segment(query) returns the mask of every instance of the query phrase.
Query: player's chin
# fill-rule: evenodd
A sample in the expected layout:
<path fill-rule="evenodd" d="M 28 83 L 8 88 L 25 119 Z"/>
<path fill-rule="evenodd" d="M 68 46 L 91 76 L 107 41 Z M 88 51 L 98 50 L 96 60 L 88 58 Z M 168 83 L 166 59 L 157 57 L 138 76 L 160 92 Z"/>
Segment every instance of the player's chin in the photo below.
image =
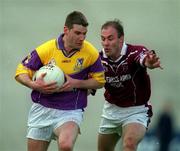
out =
<path fill-rule="evenodd" d="M 76 44 L 76 48 L 80 48 L 78 49 L 82 48 L 83 43 L 81 42 L 77 43 Z"/>
<path fill-rule="evenodd" d="M 77 45 L 76 48 L 76 50 L 80 50 L 82 47 L 82 45 Z"/>
<path fill-rule="evenodd" d="M 109 57 L 111 56 L 111 53 L 109 51 L 105 51 L 106 56 Z"/>

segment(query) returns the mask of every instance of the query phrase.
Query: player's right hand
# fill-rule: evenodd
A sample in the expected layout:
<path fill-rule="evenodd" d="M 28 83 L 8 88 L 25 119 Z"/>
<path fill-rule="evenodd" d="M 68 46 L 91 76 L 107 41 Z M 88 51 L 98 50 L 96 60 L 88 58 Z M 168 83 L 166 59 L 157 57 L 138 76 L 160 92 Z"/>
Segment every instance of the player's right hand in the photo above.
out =
<path fill-rule="evenodd" d="M 47 94 L 51 94 L 57 91 L 58 87 L 56 82 L 45 83 L 44 80 L 44 76 L 45 78 L 46 73 L 42 73 L 44 74 L 40 74 L 42 75 L 34 81 L 32 81 L 33 83 L 33 89 L 42 93 Z"/>

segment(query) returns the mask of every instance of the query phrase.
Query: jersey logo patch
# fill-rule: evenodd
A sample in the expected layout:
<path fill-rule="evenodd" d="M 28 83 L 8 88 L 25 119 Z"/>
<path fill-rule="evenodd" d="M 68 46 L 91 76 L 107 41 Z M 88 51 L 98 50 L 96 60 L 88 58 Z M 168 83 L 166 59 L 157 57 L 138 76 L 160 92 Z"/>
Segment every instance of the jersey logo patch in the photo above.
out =
<path fill-rule="evenodd" d="M 83 66 L 84 58 L 78 58 L 76 61 L 75 68 L 74 66 L 74 71 L 76 71 L 77 72 L 82 70 L 83 68 Z"/>
<path fill-rule="evenodd" d="M 125 62 L 122 64 L 122 68 L 123 72 L 127 72 L 128 68 L 128 64 L 129 63 Z"/>
<path fill-rule="evenodd" d="M 72 61 L 70 60 L 62 60 L 62 63 L 70 63 Z"/>

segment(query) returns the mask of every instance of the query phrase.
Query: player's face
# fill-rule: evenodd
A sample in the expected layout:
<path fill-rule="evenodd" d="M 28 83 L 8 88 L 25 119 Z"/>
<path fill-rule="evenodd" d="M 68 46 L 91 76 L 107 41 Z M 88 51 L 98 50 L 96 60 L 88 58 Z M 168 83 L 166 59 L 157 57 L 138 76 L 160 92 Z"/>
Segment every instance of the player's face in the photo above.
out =
<path fill-rule="evenodd" d="M 117 30 L 111 26 L 108 27 L 101 30 L 101 43 L 107 56 L 113 58 L 111 59 L 116 59 L 120 56 L 120 52 L 122 48 L 123 44 L 124 37 L 122 35 L 119 39 L 118 35 Z"/>
<path fill-rule="evenodd" d="M 67 39 L 66 37 L 66 42 L 69 48 L 74 49 L 81 49 L 84 39 L 85 41 L 87 31 L 87 27 L 85 27 L 81 25 L 74 24 L 72 29 L 68 29 L 67 27 L 64 27 L 64 34 L 65 32 Z"/>

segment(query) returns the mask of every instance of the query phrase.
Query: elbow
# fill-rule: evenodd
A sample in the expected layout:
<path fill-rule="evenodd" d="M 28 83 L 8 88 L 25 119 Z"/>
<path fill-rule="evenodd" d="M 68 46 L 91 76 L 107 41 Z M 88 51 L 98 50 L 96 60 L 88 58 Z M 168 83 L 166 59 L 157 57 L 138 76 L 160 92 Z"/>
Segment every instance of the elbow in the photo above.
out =
<path fill-rule="evenodd" d="M 19 82 L 19 75 L 17 75 L 13 78 L 18 82 Z"/>

